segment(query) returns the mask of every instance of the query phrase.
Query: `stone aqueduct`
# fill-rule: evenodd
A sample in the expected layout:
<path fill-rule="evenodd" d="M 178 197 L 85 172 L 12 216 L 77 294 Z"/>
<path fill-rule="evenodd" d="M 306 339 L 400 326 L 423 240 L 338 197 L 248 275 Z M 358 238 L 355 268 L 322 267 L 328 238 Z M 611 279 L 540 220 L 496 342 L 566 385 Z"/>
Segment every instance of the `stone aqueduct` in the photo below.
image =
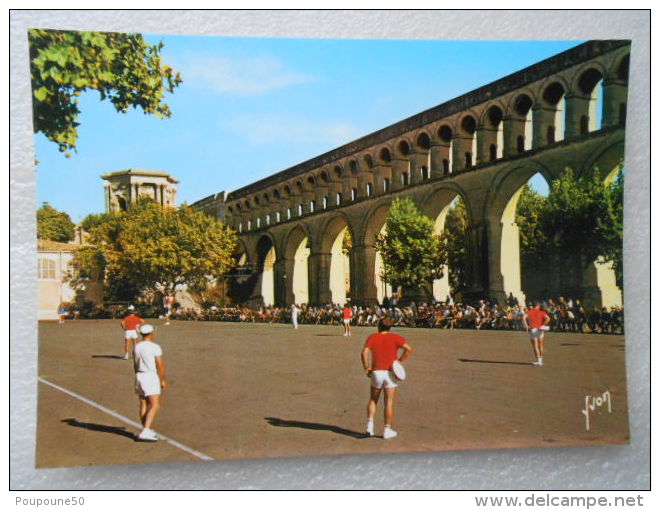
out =
<path fill-rule="evenodd" d="M 346 271 L 351 301 L 369 305 L 382 298 L 377 275 L 378 256 L 372 245 L 382 228 L 393 198 L 410 196 L 441 230 L 448 205 L 459 195 L 466 205 L 469 221 L 465 300 L 487 298 L 503 301 L 511 293 L 522 298 L 518 233 L 514 214 L 520 188 L 538 172 L 550 183 L 570 167 L 579 174 L 598 168 L 607 175 L 623 165 L 626 106 L 630 42 L 612 41 L 590 41 L 336 149 L 237 190 L 208 197 L 193 205 L 223 218 L 240 233 L 241 263 L 252 268 L 252 275 L 243 285 L 248 302 L 287 305 L 297 301 L 318 304 L 341 301 L 347 294 L 336 286 L 338 237 L 348 228 L 353 240 Z M 613 284 L 612 270 L 595 263 L 577 271 L 559 257 L 545 275 L 554 294 L 581 297 L 589 304 L 607 304 L 621 299 L 621 293 Z M 307 288 L 301 291 L 299 283 L 301 270 L 306 272 Z M 602 113 L 597 124 L 596 103 L 602 104 Z"/>

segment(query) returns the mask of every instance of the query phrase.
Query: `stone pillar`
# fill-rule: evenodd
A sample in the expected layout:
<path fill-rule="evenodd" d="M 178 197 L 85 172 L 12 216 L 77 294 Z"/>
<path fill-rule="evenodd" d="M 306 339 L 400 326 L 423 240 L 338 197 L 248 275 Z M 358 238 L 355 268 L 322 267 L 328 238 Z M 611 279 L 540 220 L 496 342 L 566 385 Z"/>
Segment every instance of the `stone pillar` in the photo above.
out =
<path fill-rule="evenodd" d="M 104 185 L 105 205 L 105 209 L 106 213 L 110 213 L 111 211 L 111 192 L 109 183 Z"/>
<path fill-rule="evenodd" d="M 480 127 L 477 131 L 477 151 L 476 160 L 477 164 L 487 163 L 491 161 L 490 152 L 490 146 L 494 144 L 497 148 L 497 129 L 488 128 L 484 127 Z"/>
<path fill-rule="evenodd" d="M 445 160 L 449 161 L 450 144 L 442 141 L 432 142 L 430 150 L 431 167 L 430 168 L 430 176 L 432 179 L 441 177 L 445 174 L 443 161 Z"/>
<path fill-rule="evenodd" d="M 331 302 L 332 297 L 330 287 L 330 268 L 332 255 L 329 253 L 311 253 L 308 259 L 308 274 L 309 302 L 313 305 L 324 305 Z"/>
<path fill-rule="evenodd" d="M 607 127 L 621 125 L 620 112 L 621 105 L 626 105 L 627 99 L 627 83 L 622 80 L 609 78 L 603 81 L 603 108 L 602 127 Z"/>
<path fill-rule="evenodd" d="M 460 172 L 466 168 L 466 153 L 472 153 L 472 165 L 476 164 L 475 158 L 477 154 L 473 154 L 472 147 L 472 137 L 463 137 L 457 134 L 453 137 L 452 154 L 452 173 Z"/>
<path fill-rule="evenodd" d="M 391 190 L 393 191 L 398 190 L 404 187 L 402 182 L 402 178 L 403 174 L 409 172 L 409 163 L 407 159 L 399 158 L 392 158 L 391 185 Z"/>
<path fill-rule="evenodd" d="M 374 305 L 378 303 L 377 296 L 377 291 L 375 283 L 375 265 L 376 251 L 373 246 L 359 245 L 354 245 L 350 252 L 351 264 L 351 278 L 350 282 L 351 288 L 351 299 L 355 304 L 364 305 Z"/>
<path fill-rule="evenodd" d="M 357 181 L 358 182 L 357 177 L 350 175 L 343 178 L 343 203 L 350 203 L 351 201 L 352 190 L 356 188 L 356 199 L 359 193 Z"/>
<path fill-rule="evenodd" d="M 582 135 L 581 128 L 581 118 L 585 116 L 589 118 L 589 113 L 590 97 L 580 96 L 575 94 L 566 95 L 566 121 L 565 130 L 566 138 L 578 136 Z"/>
<path fill-rule="evenodd" d="M 384 185 L 385 179 L 390 179 L 390 184 L 392 180 L 392 168 L 388 165 L 381 164 L 383 163 L 374 166 L 374 196 L 381 195 L 385 193 L 384 189 Z"/>
<path fill-rule="evenodd" d="M 256 230 L 264 226 L 262 215 L 261 216 L 262 211 L 262 207 L 257 205 L 253 205 L 251 211 L 252 209 L 252 231 Z"/>
<path fill-rule="evenodd" d="M 314 197 L 316 201 L 316 210 L 318 211 L 323 210 L 323 198 L 328 195 L 328 189 L 329 189 L 327 185 L 320 184 L 316 184 L 314 192 Z"/>
<path fill-rule="evenodd" d="M 601 307 L 622 306 L 622 295 L 621 291 L 617 286 L 614 272 L 611 262 L 607 263 L 599 261 L 595 261 L 587 265 L 582 274 L 582 284 L 581 288 L 583 305 L 588 309 L 596 306 Z"/>
<path fill-rule="evenodd" d="M 520 153 L 518 149 L 518 136 L 525 136 L 526 119 L 522 118 L 523 119 L 508 117 L 503 119 L 504 124 L 503 127 L 503 141 L 504 139 L 503 154 L 504 158 L 516 155 Z"/>
<path fill-rule="evenodd" d="M 335 207 L 337 206 L 336 197 L 337 193 L 343 193 L 342 182 L 340 181 L 332 181 L 329 186 L 328 208 Z"/>
<path fill-rule="evenodd" d="M 298 217 L 298 206 L 301 204 L 302 200 L 302 196 L 301 194 L 296 192 L 292 192 L 290 199 L 291 215 L 291 219 Z"/>
<path fill-rule="evenodd" d="M 357 180 L 358 194 L 358 198 L 365 198 L 368 196 L 367 191 L 367 185 L 370 184 L 372 188 L 372 196 L 374 195 L 375 191 L 374 175 L 373 170 L 369 169 L 367 170 L 361 170 L 358 176 Z"/>
<path fill-rule="evenodd" d="M 466 290 L 464 296 L 464 300 L 470 302 L 487 297 L 496 297 L 499 301 L 502 297 L 501 283 L 497 286 L 497 281 L 493 282 L 489 279 L 494 258 L 489 248 L 492 243 L 489 238 L 487 227 L 483 224 L 469 225 L 467 234 L 468 240 L 466 282 Z"/>
<path fill-rule="evenodd" d="M 282 259 L 276 259 L 274 266 L 274 290 L 276 306 L 281 307 L 286 307 L 294 303 L 293 286 L 293 272 L 295 261 L 294 259 Z"/>
<path fill-rule="evenodd" d="M 315 199 L 315 195 L 313 190 L 307 190 L 303 192 L 301 200 L 303 207 L 303 214 L 309 213 L 311 210 L 311 201 Z M 318 208 L 318 203 L 317 206 Z"/>
<path fill-rule="evenodd" d="M 410 164 L 410 181 L 411 185 L 413 185 L 423 181 L 421 171 L 422 173 L 422 167 L 426 166 L 430 177 L 430 169 L 428 169 L 428 153 L 424 152 L 416 152 L 411 155 Z"/>
<path fill-rule="evenodd" d="M 532 148 L 535 149 L 551 143 L 557 140 L 557 133 L 554 134 L 554 138 L 551 142 L 548 138 L 548 128 L 552 127 L 554 133 L 555 129 L 555 122 L 556 108 L 545 107 L 541 105 L 537 105 L 533 109 L 532 113 L 533 117 L 533 125 Z"/>

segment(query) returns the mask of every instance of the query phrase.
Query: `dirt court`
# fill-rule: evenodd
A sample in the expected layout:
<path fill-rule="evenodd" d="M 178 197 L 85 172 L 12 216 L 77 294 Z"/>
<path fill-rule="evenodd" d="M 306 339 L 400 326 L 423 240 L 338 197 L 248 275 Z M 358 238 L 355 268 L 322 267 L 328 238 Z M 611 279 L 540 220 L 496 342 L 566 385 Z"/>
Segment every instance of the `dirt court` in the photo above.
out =
<path fill-rule="evenodd" d="M 406 364 L 408 379 L 399 386 L 393 427 L 400 435 L 392 440 L 364 437 L 369 384 L 358 358 L 366 337 L 376 328 L 354 328 L 352 337 L 343 337 L 341 326 L 302 326 L 297 331 L 286 325 L 174 321 L 169 327 L 155 319 L 156 340 L 163 348 L 169 383 L 154 429 L 164 438 L 156 443 L 135 442 L 134 435 L 139 432 L 137 399 L 133 391 L 133 362 L 122 360 L 124 338 L 118 320 L 43 322 L 39 325 L 39 395 L 36 463 L 38 468 L 264 457 L 585 445 L 620 444 L 629 442 L 624 343 L 623 336 L 548 333 L 544 367 L 534 367 L 531 345 L 525 332 L 393 328 L 408 339 L 415 352 Z M 602 397 L 607 390 L 611 396 L 611 414 L 606 401 L 590 399 L 593 409 L 588 409 L 590 430 L 586 431 L 585 397 Z M 376 436 L 382 434 L 382 400 L 376 418 Z"/>

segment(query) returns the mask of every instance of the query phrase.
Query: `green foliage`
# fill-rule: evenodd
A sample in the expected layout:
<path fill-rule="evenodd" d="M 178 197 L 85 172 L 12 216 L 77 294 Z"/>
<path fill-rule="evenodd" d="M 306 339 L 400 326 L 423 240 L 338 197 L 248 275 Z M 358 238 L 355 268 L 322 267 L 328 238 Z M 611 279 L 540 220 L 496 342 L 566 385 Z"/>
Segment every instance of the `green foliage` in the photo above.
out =
<path fill-rule="evenodd" d="M 528 264 L 536 264 L 544 260 L 547 255 L 547 249 L 549 240 L 543 227 L 542 223 L 546 205 L 546 198 L 541 195 L 532 189 L 528 182 L 522 189 L 517 205 L 515 221 L 519 229 L 519 236 L 521 261 L 523 265 Z"/>
<path fill-rule="evenodd" d="M 446 262 L 446 254 L 445 245 L 439 237 L 434 232 L 434 221 L 423 215 L 412 200 L 405 198 L 400 198 L 393 201 L 386 223 L 386 232 L 378 236 L 375 245 L 376 250 L 380 253 L 383 261 L 383 270 L 380 276 L 385 282 L 390 284 L 394 287 L 420 287 L 424 288 L 434 280 L 442 277 L 442 268 Z"/>
<path fill-rule="evenodd" d="M 89 239 L 93 247 L 79 252 L 75 259 L 77 264 L 88 269 L 103 269 L 107 286 L 115 289 L 115 298 L 134 298 L 139 292 L 173 294 L 177 287 L 185 284 L 191 291 L 200 292 L 207 287 L 210 280 L 219 277 L 236 264 L 232 255 L 236 242 L 236 233 L 219 220 L 185 205 L 178 209 L 164 208 L 149 200 L 143 200 L 125 212 L 110 216 L 107 220 L 91 230 Z"/>
<path fill-rule="evenodd" d="M 465 204 L 460 196 L 450 208 L 445 219 L 445 226 L 442 238 L 446 245 L 447 255 L 447 262 L 449 273 L 449 283 L 453 295 L 462 294 L 466 288 L 466 279 L 468 248 L 468 218 Z"/>
<path fill-rule="evenodd" d="M 44 203 L 41 208 L 37 210 L 37 237 L 40 239 L 46 239 L 61 242 L 68 242 L 74 239 L 75 231 L 75 225 L 71 220 L 68 214 L 64 212 L 58 211 L 47 203 Z"/>
<path fill-rule="evenodd" d="M 61 152 L 75 149 L 77 138 L 78 114 L 78 96 L 86 90 L 93 89 L 99 92 L 101 100 L 108 99 L 118 112 L 125 113 L 130 107 L 142 109 L 145 114 L 154 114 L 159 118 L 171 116 L 170 109 L 163 101 L 165 91 L 172 92 L 182 81 L 180 75 L 168 66 L 162 64 L 160 54 L 163 44 L 147 45 L 140 34 L 107 33 L 32 29 L 29 33 L 30 62 L 33 98 L 34 132 L 41 132 L 50 140 L 58 144 Z"/>
<path fill-rule="evenodd" d="M 616 186 L 604 184 L 598 169 L 589 175 L 577 179 L 572 169 L 567 168 L 561 178 L 553 182 L 542 215 L 542 228 L 550 237 L 549 242 L 562 253 L 570 255 L 581 255 L 585 265 L 590 263 L 601 257 L 606 261 L 615 261 L 622 248 L 622 201 L 623 179 L 621 178 Z"/>
<path fill-rule="evenodd" d="M 353 239 L 351 231 L 349 228 L 346 228 L 342 242 L 342 255 L 349 255 L 353 247 Z"/>
<path fill-rule="evenodd" d="M 617 176 L 614 182 L 607 187 L 610 213 L 613 224 L 613 228 L 609 229 L 606 235 L 608 250 L 606 258 L 612 261 L 618 285 L 621 289 L 623 285 L 623 212 L 624 190 L 624 173 L 622 169 Z"/>
<path fill-rule="evenodd" d="M 88 232 L 104 223 L 110 221 L 111 215 L 104 213 L 95 214 L 97 213 L 91 213 L 84 218 L 80 224 L 83 229 Z"/>

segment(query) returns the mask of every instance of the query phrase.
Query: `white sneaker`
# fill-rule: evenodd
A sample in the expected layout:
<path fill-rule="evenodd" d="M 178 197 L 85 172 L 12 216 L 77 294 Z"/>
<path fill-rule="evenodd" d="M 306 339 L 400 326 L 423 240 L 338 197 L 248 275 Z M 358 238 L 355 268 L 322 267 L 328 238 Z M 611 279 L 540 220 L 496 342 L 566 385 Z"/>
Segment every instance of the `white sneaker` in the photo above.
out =
<path fill-rule="evenodd" d="M 348 336 L 348 333 L 344 333 L 343 336 L 346 337 Z"/>
<path fill-rule="evenodd" d="M 383 435 L 383 439 L 389 439 L 397 437 L 398 433 L 389 427 L 385 427 L 384 430 Z"/>
<path fill-rule="evenodd" d="M 374 434 L 374 425 L 373 421 L 369 421 L 367 422 L 366 433 L 367 435 L 372 437 Z"/>
<path fill-rule="evenodd" d="M 123 357 L 124 360 L 128 360 L 129 358 L 129 354 L 127 353 L 125 353 Z"/>
<path fill-rule="evenodd" d="M 153 430 L 144 428 L 137 437 L 141 440 L 144 441 L 150 441 L 154 442 L 159 440 L 156 434 Z"/>
<path fill-rule="evenodd" d="M 543 366 L 543 362 L 542 359 L 541 359 L 537 360 L 538 361 L 532 363 L 532 365 L 539 366 Z"/>

